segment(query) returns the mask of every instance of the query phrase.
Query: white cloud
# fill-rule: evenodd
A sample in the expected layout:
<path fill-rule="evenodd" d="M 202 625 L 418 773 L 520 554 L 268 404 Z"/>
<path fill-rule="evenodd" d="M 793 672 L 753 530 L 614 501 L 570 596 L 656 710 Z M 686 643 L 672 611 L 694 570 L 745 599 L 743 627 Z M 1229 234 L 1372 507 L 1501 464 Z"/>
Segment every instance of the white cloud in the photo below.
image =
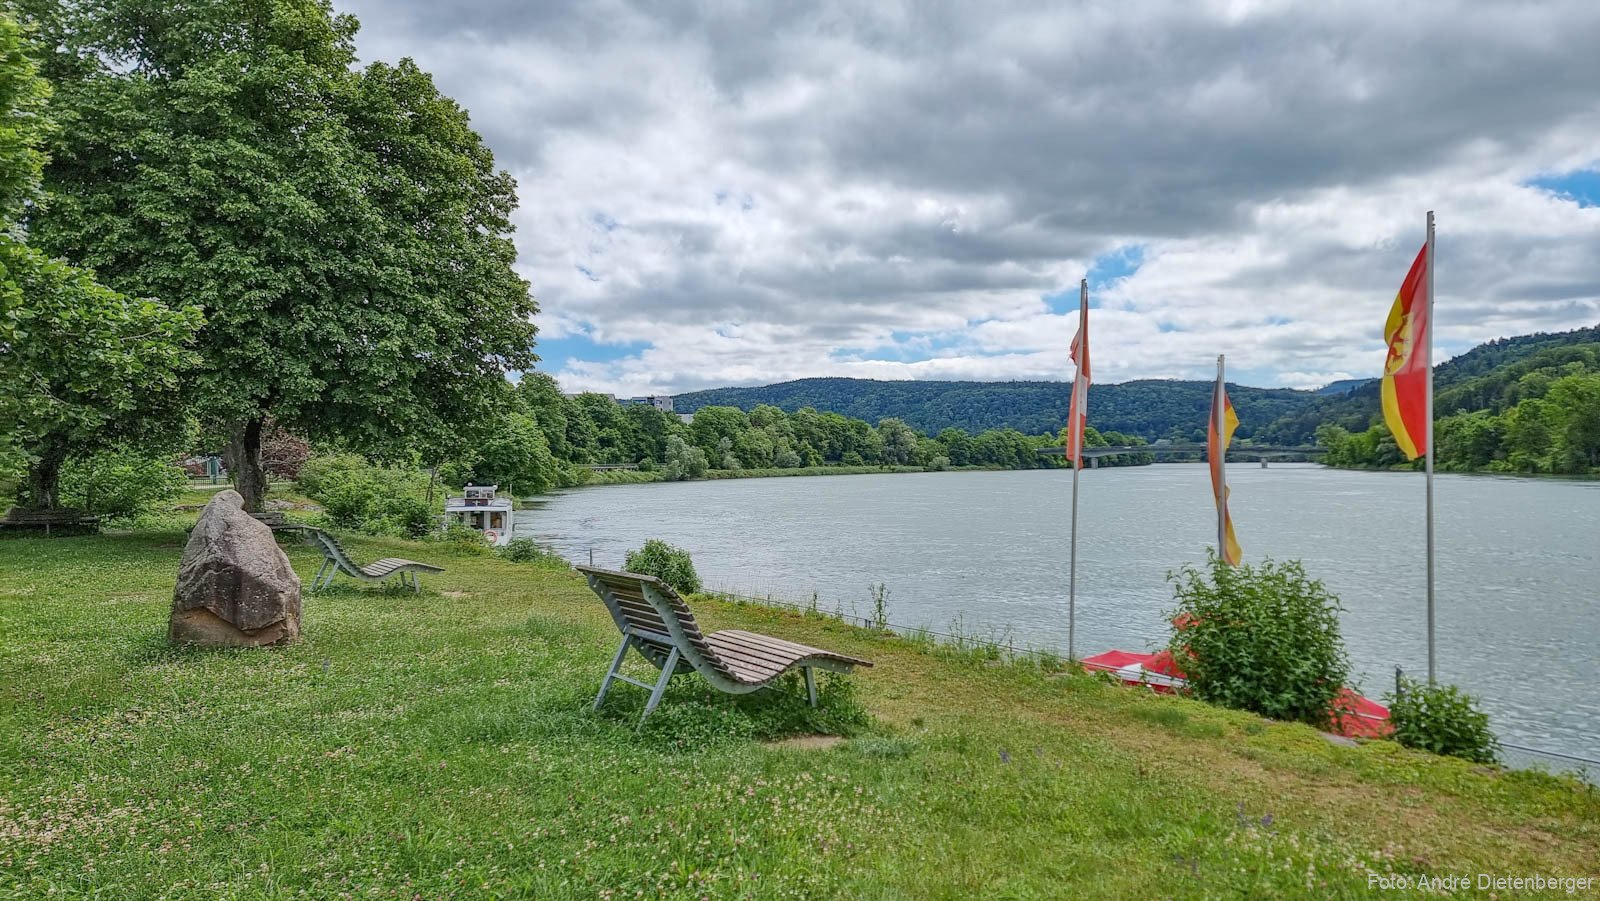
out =
<path fill-rule="evenodd" d="M 1600 59 L 1589 37 L 1600 30 L 1600 5 L 1579 1 L 1534 5 L 1228 2 L 1135 2 L 1108 7 L 886 4 L 786 8 L 602 3 L 551 5 L 357 0 L 365 58 L 416 57 L 466 108 L 520 184 L 519 265 L 540 299 L 542 335 L 651 345 L 615 362 L 569 361 L 557 374 L 567 386 L 637 394 L 831 374 L 879 378 L 1063 378 L 1074 315 L 1043 299 L 1074 288 L 1095 257 L 1132 244 L 1143 247 L 1143 267 L 1097 294 L 1093 330 L 1098 380 L 1206 375 L 1216 353 L 1273 383 L 1303 386 L 1374 371 L 1383 316 L 1422 237 L 1422 212 L 1438 210 L 1439 355 L 1500 335 L 1574 327 L 1600 321 L 1600 212 L 1522 185 L 1534 176 L 1595 165 L 1600 141 Z"/>

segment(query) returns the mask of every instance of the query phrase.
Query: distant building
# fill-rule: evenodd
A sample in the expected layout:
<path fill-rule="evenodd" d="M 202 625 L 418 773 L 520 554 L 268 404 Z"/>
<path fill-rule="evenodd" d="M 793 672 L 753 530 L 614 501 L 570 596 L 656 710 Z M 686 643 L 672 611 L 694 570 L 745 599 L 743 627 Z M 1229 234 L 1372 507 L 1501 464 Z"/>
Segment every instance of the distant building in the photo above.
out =
<path fill-rule="evenodd" d="M 623 405 L 649 405 L 662 412 L 673 413 L 673 398 L 669 396 L 637 396 L 617 401 Z"/>
<path fill-rule="evenodd" d="M 597 394 L 604 397 L 621 406 L 644 405 L 649 405 L 662 412 L 673 413 L 673 398 L 669 396 L 637 396 L 625 398 L 620 398 L 612 394 L 597 392 L 577 392 L 575 393 L 564 393 L 564 397 L 575 398 L 583 394 Z"/>

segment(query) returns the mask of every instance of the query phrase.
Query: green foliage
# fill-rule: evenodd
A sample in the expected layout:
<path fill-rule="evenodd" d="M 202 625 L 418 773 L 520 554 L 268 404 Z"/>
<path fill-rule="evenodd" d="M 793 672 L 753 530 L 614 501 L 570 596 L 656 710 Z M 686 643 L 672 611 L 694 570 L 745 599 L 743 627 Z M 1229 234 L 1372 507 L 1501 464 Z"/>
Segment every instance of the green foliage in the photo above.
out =
<path fill-rule="evenodd" d="M 0 223 L 8 234 L 23 214 L 27 205 L 38 198 L 40 176 L 46 159 L 41 147 L 49 125 L 46 113 L 49 86 L 38 74 L 38 66 L 25 52 L 22 31 L 8 8 L 0 8 Z"/>
<path fill-rule="evenodd" d="M 1394 739 L 1404 746 L 1481 763 L 1495 763 L 1498 757 L 1499 743 L 1490 729 L 1488 716 L 1478 708 L 1475 700 L 1453 685 L 1433 684 L 1410 679 L 1401 679 L 1398 692 L 1384 695 L 1394 729 Z"/>
<path fill-rule="evenodd" d="M 336 527 L 377 535 L 421 537 L 432 531 L 437 520 L 436 512 L 425 500 L 430 482 L 428 474 L 413 467 L 380 467 L 353 453 L 312 457 L 303 465 L 296 483 L 299 491 L 322 505 L 329 523 Z"/>
<path fill-rule="evenodd" d="M 887 601 L 890 593 L 885 583 L 868 584 L 872 605 L 871 623 L 873 627 L 879 631 L 884 631 L 888 629 Z"/>
<path fill-rule="evenodd" d="M 1528 361 L 1519 367 L 1526 372 L 1497 397 L 1514 398 L 1516 402 L 1490 409 L 1457 412 L 1438 419 L 1435 425 L 1436 466 L 1447 471 L 1493 470 L 1538 473 L 1586 473 L 1600 468 L 1600 369 L 1590 370 L 1584 362 L 1567 360 L 1555 369 L 1527 369 Z M 1338 425 L 1326 423 L 1317 429 L 1317 442 L 1329 449 L 1325 459 L 1328 465 L 1363 468 L 1384 468 L 1407 465 L 1386 426 L 1381 422 L 1355 434 Z M 1465 386 L 1473 397 L 1484 390 L 1479 383 L 1503 381 L 1502 373 L 1492 372 Z"/>
<path fill-rule="evenodd" d="M 456 471 L 463 474 L 463 481 L 481 485 L 496 485 L 512 496 L 544 493 L 561 483 L 560 465 L 552 455 L 545 435 L 532 416 L 518 412 L 509 412 L 495 419 L 488 438 L 470 449 L 457 464 Z"/>
<path fill-rule="evenodd" d="M 488 556 L 495 550 L 486 542 L 481 532 L 458 521 L 447 522 L 443 529 L 429 533 L 426 537 L 430 540 L 447 546 L 457 554 L 469 556 Z"/>
<path fill-rule="evenodd" d="M 188 477 L 168 456 L 150 457 L 134 451 L 113 451 L 70 460 L 63 468 L 60 483 L 61 499 L 65 506 L 115 520 L 130 520 L 168 508 L 177 495 L 188 487 Z"/>
<path fill-rule="evenodd" d="M 21 215 L 38 213 L 39 185 L 49 122 L 45 102 L 49 90 L 24 50 L 20 28 L 8 9 L 0 9 L 0 460 L 27 465 L 28 473 L 18 491 L 21 505 L 39 510 L 59 506 L 59 476 L 69 456 L 83 457 L 119 446 L 143 446 L 155 450 L 181 433 L 182 420 L 173 413 L 178 370 L 191 360 L 183 349 L 201 323 L 198 309 L 171 309 L 154 301 L 130 298 L 104 287 L 89 273 L 65 264 L 22 242 L 36 240 L 33 227 L 17 221 Z"/>
<path fill-rule="evenodd" d="M 355 21 L 317 0 L 243 4 L 226 0 L 101 0 L 87 4 L 32 3 L 61 120 L 43 182 L 54 198 L 29 221 L 29 235 L 47 252 L 89 265 L 116 291 L 197 305 L 207 317 L 197 336 L 201 362 L 187 376 L 198 416 L 211 432 L 230 435 L 231 468 L 252 509 L 261 497 L 259 425 L 268 414 L 296 433 L 372 453 L 392 453 L 399 445 L 437 459 L 459 450 L 505 406 L 507 371 L 531 367 L 534 302 L 514 270 L 510 218 L 516 199 L 511 176 L 499 170 L 462 110 L 412 63 L 355 65 Z"/>
<path fill-rule="evenodd" d="M 639 549 L 628 553 L 625 559 L 626 571 L 656 577 L 682 595 L 700 592 L 702 586 L 689 553 L 657 539 L 650 539 Z"/>
<path fill-rule="evenodd" d="M 514 538 L 494 551 L 496 556 L 512 562 L 559 568 L 569 568 L 567 563 L 560 555 L 529 538 Z"/>
<path fill-rule="evenodd" d="M 1339 629 L 1339 604 L 1320 581 L 1309 579 L 1299 561 L 1230 567 L 1212 553 L 1205 571 L 1187 565 L 1170 577 L 1175 586 L 1174 633 L 1168 647 L 1187 675 L 1196 698 L 1278 719 L 1301 721 L 1321 726 L 1327 723 L 1331 704 L 1350 673 Z"/>
<path fill-rule="evenodd" d="M 713 407 L 753 410 L 763 406 L 795 414 L 809 407 L 873 423 L 894 418 L 927 435 L 951 427 L 974 433 L 1009 428 L 1030 435 L 1056 431 L 1067 419 L 1069 396 L 1067 386 L 1059 382 L 885 381 L 816 377 L 754 388 L 724 388 L 683 394 L 673 399 L 678 412 L 694 412 L 698 424 L 701 409 Z M 1168 437 L 1187 439 L 1197 422 L 1203 427 L 1212 389 L 1212 382 L 1157 380 L 1092 385 L 1089 404 L 1097 426 L 1153 440 Z M 1239 438 L 1252 438 L 1252 429 L 1310 407 L 1318 398 L 1313 392 L 1230 386 L 1230 395 L 1242 421 Z M 970 465 L 957 454 L 951 455 L 956 466 Z M 855 448 L 869 463 L 873 456 Z"/>
<path fill-rule="evenodd" d="M 665 457 L 666 463 L 662 470 L 663 478 L 668 481 L 678 481 L 705 476 L 709 468 L 707 457 L 704 451 L 687 443 L 682 437 L 674 435 L 668 438 Z"/>
<path fill-rule="evenodd" d="M 1435 368 L 1436 464 L 1442 470 L 1475 470 L 1582 473 L 1600 468 L 1600 347 L 1600 325 L 1563 333 L 1527 335 L 1488 342 Z M 1301 412 L 1288 415 L 1257 432 L 1258 440 L 1296 445 L 1316 436 L 1318 442 L 1336 451 L 1325 458 L 1330 465 L 1377 468 L 1406 465 L 1382 423 L 1379 382 L 1371 379 L 1346 392 L 1320 397 Z"/>
<path fill-rule="evenodd" d="M 526 372 L 514 392 L 516 415 L 532 421 L 532 429 L 515 429 L 523 438 L 507 442 L 505 458 L 529 454 L 542 461 L 544 456 L 531 432 L 537 431 L 549 452 L 551 477 L 515 483 L 529 493 L 570 485 L 654 480 L 636 473 L 587 471 L 582 467 L 595 464 L 636 464 L 644 474 L 658 470 L 665 481 L 754 475 L 938 469 L 965 466 L 1016 469 L 1062 466 L 1061 457 L 1040 456 L 1039 450 L 1059 446 L 1060 437 L 1049 432 L 1029 436 L 1013 429 L 993 429 L 975 436 L 950 428 L 933 437 L 922 436 L 900 419 L 885 418 L 876 426 L 844 415 L 804 408 L 790 414 L 775 406 L 758 404 L 748 414 L 732 407 L 701 407 L 690 424 L 645 404 L 620 404 L 608 396 L 589 393 L 566 397 L 548 375 Z M 456 474 L 477 472 L 478 481 L 508 482 L 506 477 L 488 479 L 480 451 L 472 451 L 449 471 Z M 1145 444 L 1144 439 L 1115 432 L 1090 432 L 1089 443 Z M 1152 462 L 1152 456 L 1134 453 L 1105 459 L 1102 465 L 1134 465 Z"/>

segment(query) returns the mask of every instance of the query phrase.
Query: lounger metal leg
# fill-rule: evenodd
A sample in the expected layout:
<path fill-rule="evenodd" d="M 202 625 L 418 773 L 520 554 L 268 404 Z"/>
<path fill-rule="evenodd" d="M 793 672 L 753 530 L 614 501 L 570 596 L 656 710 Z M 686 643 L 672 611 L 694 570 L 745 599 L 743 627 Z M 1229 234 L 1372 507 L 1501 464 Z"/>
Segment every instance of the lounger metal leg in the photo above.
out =
<path fill-rule="evenodd" d="M 614 679 L 617 674 L 624 659 L 629 646 L 629 637 L 624 635 L 617 653 L 603 681 L 598 694 L 593 705 L 593 709 L 598 711 L 602 704 Z"/>
<path fill-rule="evenodd" d="M 679 650 L 674 646 L 661 670 L 661 674 L 654 688 L 640 720 L 641 725 L 659 703 L 666 687 L 673 675 L 680 656 Z"/>
<path fill-rule="evenodd" d="M 325 558 L 312 581 L 312 592 L 317 591 L 329 563 Z"/>
<path fill-rule="evenodd" d="M 414 593 L 420 595 L 421 591 L 420 584 L 420 577 L 418 573 L 412 572 L 410 577 Z"/>
<path fill-rule="evenodd" d="M 813 669 L 811 666 L 803 667 L 803 671 L 810 705 L 814 708 L 818 706 L 818 698 Z"/>

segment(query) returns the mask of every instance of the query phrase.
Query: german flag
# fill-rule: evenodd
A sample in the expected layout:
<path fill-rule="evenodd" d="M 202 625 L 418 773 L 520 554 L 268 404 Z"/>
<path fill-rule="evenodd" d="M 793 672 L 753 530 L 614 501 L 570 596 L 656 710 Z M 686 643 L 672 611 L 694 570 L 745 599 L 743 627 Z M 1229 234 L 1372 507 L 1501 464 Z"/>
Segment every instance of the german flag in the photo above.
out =
<path fill-rule="evenodd" d="M 1384 418 L 1400 450 L 1412 460 L 1427 453 L 1430 431 L 1428 417 L 1428 394 L 1431 389 L 1430 369 L 1431 363 L 1425 350 L 1428 346 L 1429 308 L 1427 293 L 1428 248 L 1425 244 L 1412 265 L 1398 293 L 1386 323 L 1385 334 L 1388 350 L 1381 390 Z"/>
<path fill-rule="evenodd" d="M 1215 387 L 1208 431 L 1207 453 L 1219 523 L 1219 553 L 1225 562 L 1232 566 L 1238 566 L 1243 557 L 1228 510 L 1228 493 L 1225 477 L 1225 456 L 1234 433 L 1239 425 L 1239 420 L 1226 391 L 1219 364 L 1219 376 Z M 1219 419 L 1222 429 L 1219 435 Z"/>

